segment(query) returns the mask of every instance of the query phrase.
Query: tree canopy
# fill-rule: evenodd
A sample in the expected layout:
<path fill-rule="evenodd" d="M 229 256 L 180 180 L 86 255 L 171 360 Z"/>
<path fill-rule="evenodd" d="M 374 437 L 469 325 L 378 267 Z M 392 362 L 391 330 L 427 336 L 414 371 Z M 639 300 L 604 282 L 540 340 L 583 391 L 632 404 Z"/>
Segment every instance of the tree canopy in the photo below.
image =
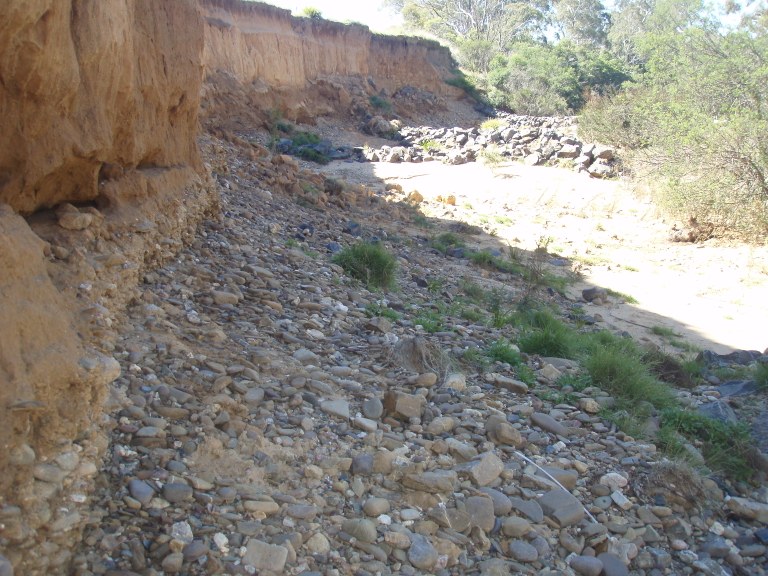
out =
<path fill-rule="evenodd" d="M 519 113 L 541 115 L 579 113 L 581 129 L 590 138 L 625 147 L 629 166 L 637 176 L 645 174 L 662 193 L 662 201 L 672 210 L 754 238 L 764 238 L 768 230 L 768 0 L 727 0 L 713 6 L 702 0 L 617 0 L 608 6 L 599 0 L 391 0 L 402 12 L 410 31 L 423 31 L 443 39 L 453 47 L 466 74 L 494 106 Z"/>

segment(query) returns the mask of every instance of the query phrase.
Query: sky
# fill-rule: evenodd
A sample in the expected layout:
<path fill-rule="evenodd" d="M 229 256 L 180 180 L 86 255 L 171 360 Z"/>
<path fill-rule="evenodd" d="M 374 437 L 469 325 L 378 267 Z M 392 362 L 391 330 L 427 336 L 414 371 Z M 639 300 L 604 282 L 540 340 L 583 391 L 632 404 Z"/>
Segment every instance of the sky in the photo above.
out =
<path fill-rule="evenodd" d="M 331 20 L 342 22 L 354 21 L 364 24 L 376 32 L 387 32 L 402 24 L 402 18 L 391 10 L 383 7 L 384 1 L 378 0 L 261 0 L 266 3 L 281 7 L 292 11 L 294 15 L 298 15 L 304 7 L 310 6 L 318 9 L 324 18 Z"/>

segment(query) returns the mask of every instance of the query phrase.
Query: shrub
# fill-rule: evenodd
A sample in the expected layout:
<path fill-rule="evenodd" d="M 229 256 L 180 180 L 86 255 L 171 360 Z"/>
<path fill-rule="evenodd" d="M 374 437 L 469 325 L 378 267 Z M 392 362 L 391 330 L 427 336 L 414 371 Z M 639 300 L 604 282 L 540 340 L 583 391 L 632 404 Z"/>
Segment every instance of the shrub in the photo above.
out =
<path fill-rule="evenodd" d="M 333 257 L 333 262 L 341 266 L 348 275 L 363 282 L 369 287 L 386 289 L 394 286 L 397 266 L 395 258 L 381 244 L 365 243 L 360 243 L 346 248 Z"/>
<path fill-rule="evenodd" d="M 717 30 L 693 27 L 682 32 L 649 36 L 644 43 L 648 58 L 646 73 L 640 81 L 614 97 L 599 99 L 590 103 L 582 118 L 582 133 L 589 138 L 630 147 L 629 163 L 637 179 L 649 182 L 659 204 L 673 216 L 711 227 L 720 235 L 736 235 L 746 239 L 763 241 L 768 228 L 768 71 L 764 64 L 768 54 L 768 35 L 740 31 L 723 34 Z"/>
<path fill-rule="evenodd" d="M 372 106 L 377 109 L 386 112 L 390 111 L 392 107 L 391 102 L 387 99 L 379 95 L 373 95 L 369 96 L 369 101 Z"/>
<path fill-rule="evenodd" d="M 308 6 L 303 8 L 300 14 L 303 17 L 309 18 L 314 20 L 318 20 L 323 18 L 321 11 L 317 7 Z"/>

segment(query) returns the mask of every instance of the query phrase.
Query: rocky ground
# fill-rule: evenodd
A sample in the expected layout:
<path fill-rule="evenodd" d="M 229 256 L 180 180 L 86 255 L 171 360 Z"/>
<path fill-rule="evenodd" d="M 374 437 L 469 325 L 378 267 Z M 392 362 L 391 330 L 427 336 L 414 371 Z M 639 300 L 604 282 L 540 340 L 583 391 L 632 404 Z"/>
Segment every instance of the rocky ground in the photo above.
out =
<path fill-rule="evenodd" d="M 765 574 L 768 570 L 768 491 L 765 487 L 704 479 L 666 461 L 653 445 L 626 435 L 598 414 L 610 395 L 593 387 L 571 396 L 577 401 L 561 404 L 556 379 L 579 368 L 572 360 L 525 356 L 529 385 L 518 368 L 497 361 L 483 370 L 461 361 L 466 351 L 505 338 L 515 341 L 514 329 L 463 318 L 451 305 L 470 284 L 495 291 L 511 304 L 534 288 L 538 299 L 560 305 L 566 314 L 577 303 L 501 272 L 490 272 L 432 250 L 405 195 L 380 185 L 338 187 L 331 181 L 307 176 L 290 195 L 267 190 L 262 150 L 245 136 L 232 143 L 210 138 L 203 143 L 221 188 L 221 217 L 205 223 L 193 243 L 168 265 L 146 274 L 139 292 L 121 319 L 115 353 L 123 369 L 109 397 L 111 440 L 85 536 L 76 559 L 77 575 L 223 574 L 578 574 L 582 575 Z M 330 261 L 333 252 L 362 239 L 377 238 L 398 257 L 398 291 L 372 293 Z M 268 177 L 288 181 L 297 168 L 293 160 L 277 156 Z M 695 402 L 717 400 L 712 386 L 680 393 Z M 431 312 L 440 312 L 442 327 L 428 333 L 422 325 Z M 443 221 L 436 232 L 453 229 Z"/>

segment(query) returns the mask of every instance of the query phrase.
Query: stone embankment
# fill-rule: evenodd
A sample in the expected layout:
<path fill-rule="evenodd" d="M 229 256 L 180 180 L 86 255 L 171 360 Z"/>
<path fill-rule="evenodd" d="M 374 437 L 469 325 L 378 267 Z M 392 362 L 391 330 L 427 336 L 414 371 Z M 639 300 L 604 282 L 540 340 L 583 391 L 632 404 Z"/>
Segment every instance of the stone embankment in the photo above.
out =
<path fill-rule="evenodd" d="M 602 178 L 616 175 L 615 152 L 611 147 L 581 141 L 577 138 L 574 119 L 535 117 L 506 114 L 499 114 L 497 123 L 492 127 L 459 128 L 403 127 L 399 121 L 389 122 L 379 116 L 368 123 L 368 128 L 372 133 L 401 139 L 402 143 L 394 146 L 386 146 L 376 149 L 367 148 L 362 151 L 362 157 L 369 161 L 398 162 L 412 162 L 437 161 L 456 165 L 474 161 L 484 157 L 492 162 L 507 159 L 518 159 L 529 165 L 551 164 L 575 168 L 579 171 L 585 171 L 593 177 Z"/>

